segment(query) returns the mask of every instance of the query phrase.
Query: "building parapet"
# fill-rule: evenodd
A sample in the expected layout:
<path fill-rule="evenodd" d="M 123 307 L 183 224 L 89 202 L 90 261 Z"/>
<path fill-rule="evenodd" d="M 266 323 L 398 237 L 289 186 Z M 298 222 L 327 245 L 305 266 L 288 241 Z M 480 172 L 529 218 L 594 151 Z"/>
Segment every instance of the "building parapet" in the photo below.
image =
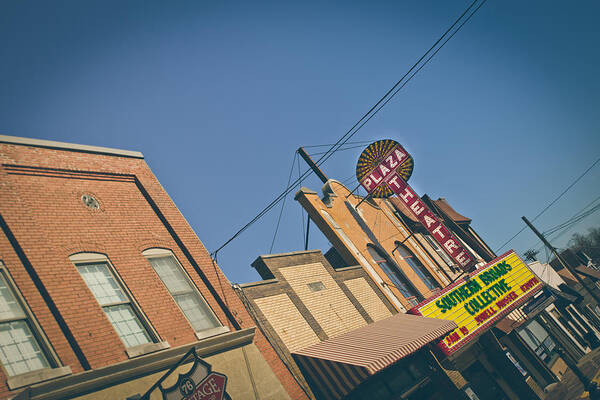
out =
<path fill-rule="evenodd" d="M 61 142 L 47 140 L 27 138 L 14 136 L 0 135 L 0 143 L 3 143 L 37 147 L 89 153 L 109 155 L 143 159 L 144 157 L 142 153 L 137 151 L 123 150 L 97 146 L 84 145 Z"/>

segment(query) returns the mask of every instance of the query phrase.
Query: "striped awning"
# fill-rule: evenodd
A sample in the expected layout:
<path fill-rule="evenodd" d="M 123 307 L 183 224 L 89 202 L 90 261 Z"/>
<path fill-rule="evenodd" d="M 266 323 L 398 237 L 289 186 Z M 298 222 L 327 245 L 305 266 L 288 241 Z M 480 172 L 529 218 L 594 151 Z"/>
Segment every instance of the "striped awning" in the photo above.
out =
<path fill-rule="evenodd" d="M 427 344 L 440 338 L 457 327 L 455 322 L 406 314 L 397 314 L 389 318 L 384 319 L 347 333 L 310 346 L 292 353 L 293 357 L 312 383 L 317 386 L 324 397 L 328 399 L 340 399 L 349 394 L 353 389 L 373 375 L 418 350 Z"/>

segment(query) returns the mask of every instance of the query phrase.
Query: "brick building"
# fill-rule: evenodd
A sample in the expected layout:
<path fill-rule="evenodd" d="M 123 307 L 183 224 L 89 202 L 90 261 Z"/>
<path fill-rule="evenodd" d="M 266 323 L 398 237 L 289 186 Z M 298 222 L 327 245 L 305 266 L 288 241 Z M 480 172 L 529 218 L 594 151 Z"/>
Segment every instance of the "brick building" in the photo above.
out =
<path fill-rule="evenodd" d="M 37 399 L 121 399 L 145 392 L 192 347 L 214 370 L 227 375 L 227 392 L 234 398 L 305 399 L 307 395 L 261 333 L 222 273 L 145 162 L 142 153 L 5 136 L 0 138 L 0 398 Z M 176 372 L 185 373 L 190 365 L 182 365 Z M 176 373 L 164 385 L 174 384 Z M 151 398 L 160 398 L 160 392 L 156 389 Z"/>

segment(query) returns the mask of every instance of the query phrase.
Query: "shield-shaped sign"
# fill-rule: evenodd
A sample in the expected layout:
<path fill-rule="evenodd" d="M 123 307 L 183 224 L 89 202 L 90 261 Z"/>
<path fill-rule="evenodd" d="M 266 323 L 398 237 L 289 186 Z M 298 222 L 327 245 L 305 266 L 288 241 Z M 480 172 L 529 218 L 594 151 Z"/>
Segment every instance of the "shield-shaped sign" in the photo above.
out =
<path fill-rule="evenodd" d="M 228 399 L 229 397 L 225 395 L 225 389 L 227 378 L 225 375 L 215 372 L 211 372 L 203 381 L 199 383 L 193 392 L 184 398 L 187 400 L 219 400 Z"/>
<path fill-rule="evenodd" d="M 163 396 L 163 400 L 185 400 L 189 399 L 200 400 L 222 400 L 230 397 L 225 394 L 227 377 L 225 375 L 210 371 L 212 367 L 194 354 L 194 362 L 190 370 L 184 374 L 179 374 L 177 381 L 173 386 L 166 388 L 159 386 Z"/>

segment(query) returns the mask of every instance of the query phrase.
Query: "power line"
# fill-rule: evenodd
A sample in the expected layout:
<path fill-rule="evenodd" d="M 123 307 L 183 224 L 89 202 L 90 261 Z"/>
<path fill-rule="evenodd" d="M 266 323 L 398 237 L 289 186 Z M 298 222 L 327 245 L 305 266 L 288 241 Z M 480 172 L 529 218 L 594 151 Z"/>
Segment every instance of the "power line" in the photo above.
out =
<path fill-rule="evenodd" d="M 363 144 L 360 145 L 353 146 L 342 148 L 344 149 L 340 148 L 336 151 L 343 151 L 350 150 L 358 148 L 361 148 L 365 145 Z M 309 155 L 314 156 L 325 154 L 328 152 L 316 152 L 318 153 L 313 153 Z"/>
<path fill-rule="evenodd" d="M 336 146 L 341 147 L 367 123 L 374 116 L 405 86 L 407 82 L 411 80 L 447 42 L 451 38 L 456 34 L 472 16 L 488 0 L 484 0 L 468 17 L 428 59 L 417 70 L 416 68 L 452 30 L 477 2 L 479 0 L 474 0 L 469 6 L 445 32 L 402 77 L 365 115 L 354 124 L 354 126 L 341 137 L 332 148 L 329 154 L 323 155 L 316 163 L 318 166 L 327 160 L 331 155 L 337 151 Z M 412 75 L 409 74 L 416 69 Z M 405 78 L 410 75 L 408 79 Z"/>
<path fill-rule="evenodd" d="M 352 182 L 352 180 L 356 179 L 356 175 L 354 174 L 353 174 L 348 177 L 341 180 L 340 183 L 346 185 L 351 182 Z"/>
<path fill-rule="evenodd" d="M 483 0 L 459 26 L 451 35 L 450 33 L 469 12 L 479 0 L 474 0 L 444 33 L 440 37 L 396 83 L 378 100 L 376 104 L 369 109 L 358 121 L 319 158 L 315 164 L 319 166 L 325 162 L 341 147 L 345 144 L 375 115 L 417 74 L 431 59 L 464 25 L 481 7 L 488 0 Z M 296 186 L 313 172 L 310 168 L 295 181 L 254 217 L 219 247 L 210 254 L 215 258 L 217 253 L 273 208 L 280 201 Z M 418 66 L 427 58 L 424 64 L 419 67 Z M 431 52 L 442 43 L 433 53 Z M 429 58 L 426 57 L 431 53 Z"/>
<path fill-rule="evenodd" d="M 483 0 L 465 20 L 460 24 L 456 30 L 452 32 L 440 46 L 427 58 L 425 62 L 419 66 L 405 82 L 401 85 L 367 118 L 356 130 L 351 136 L 357 132 L 387 104 L 401 89 L 405 87 L 408 82 L 434 57 L 455 34 L 463 27 L 480 8 L 484 5 L 487 0 Z M 453 26 L 463 17 L 474 4 L 477 0 L 473 2 L 455 23 Z M 360 185 L 350 193 L 352 194 L 355 190 L 360 188 Z M 420 61 L 424 58 L 422 57 L 419 61 Z M 439 39 L 437 43 L 435 44 L 439 43 Z"/>
<path fill-rule="evenodd" d="M 356 130 L 353 134 L 359 130 L 372 118 L 403 88 L 404 88 L 409 81 L 426 65 L 429 63 L 429 62 L 444 46 L 470 19 L 483 5 L 488 0 L 483 0 L 475 9 L 459 26 L 426 60 L 424 63 L 419 66 L 409 78 L 405 81 L 363 122 Z M 470 9 L 477 0 L 471 4 L 471 5 L 459 19 Z"/>
<path fill-rule="evenodd" d="M 318 145 L 306 145 L 302 147 L 307 148 L 326 147 L 330 146 L 329 147 L 336 145 L 334 144 L 320 144 Z M 371 142 L 369 141 L 357 141 L 353 142 L 348 142 L 345 144 L 352 145 L 361 145 L 368 144 Z"/>
<path fill-rule="evenodd" d="M 574 225 L 578 223 L 584 219 L 588 216 L 592 214 L 599 209 L 600 209 L 600 204 L 597 204 L 597 205 L 590 209 L 566 221 L 562 224 L 548 231 L 549 235 L 554 233 L 567 227 L 573 226 Z"/>
<path fill-rule="evenodd" d="M 556 240 L 563 235 L 580 222 L 599 209 L 600 209 L 600 204 L 595 205 L 594 207 L 588 210 L 586 210 L 600 199 L 600 195 L 576 213 L 570 218 L 564 222 L 553 227 L 542 233 L 544 236 L 548 236 L 548 241 L 552 240 Z M 539 251 L 544 245 L 543 243 L 534 250 Z M 536 245 L 534 244 L 528 248 L 532 248 Z"/>
<path fill-rule="evenodd" d="M 269 252 L 269 254 L 272 253 L 273 248 L 280 224 L 280 223 L 284 209 L 287 196 L 283 199 L 282 205 L 279 216 L 277 222 L 275 231 L 273 237 Z M 296 152 L 295 151 L 294 155 L 288 178 L 287 187 L 288 185 L 289 187 L 292 176 L 293 171 L 298 153 Z"/>
<path fill-rule="evenodd" d="M 600 162 L 600 158 L 599 158 L 589 167 L 577 178 L 562 192 L 551 202 L 540 212 L 530 221 L 533 222 L 553 205 L 565 194 L 581 179 L 599 162 Z M 525 225 L 514 235 L 496 250 L 496 254 L 528 227 Z"/>

